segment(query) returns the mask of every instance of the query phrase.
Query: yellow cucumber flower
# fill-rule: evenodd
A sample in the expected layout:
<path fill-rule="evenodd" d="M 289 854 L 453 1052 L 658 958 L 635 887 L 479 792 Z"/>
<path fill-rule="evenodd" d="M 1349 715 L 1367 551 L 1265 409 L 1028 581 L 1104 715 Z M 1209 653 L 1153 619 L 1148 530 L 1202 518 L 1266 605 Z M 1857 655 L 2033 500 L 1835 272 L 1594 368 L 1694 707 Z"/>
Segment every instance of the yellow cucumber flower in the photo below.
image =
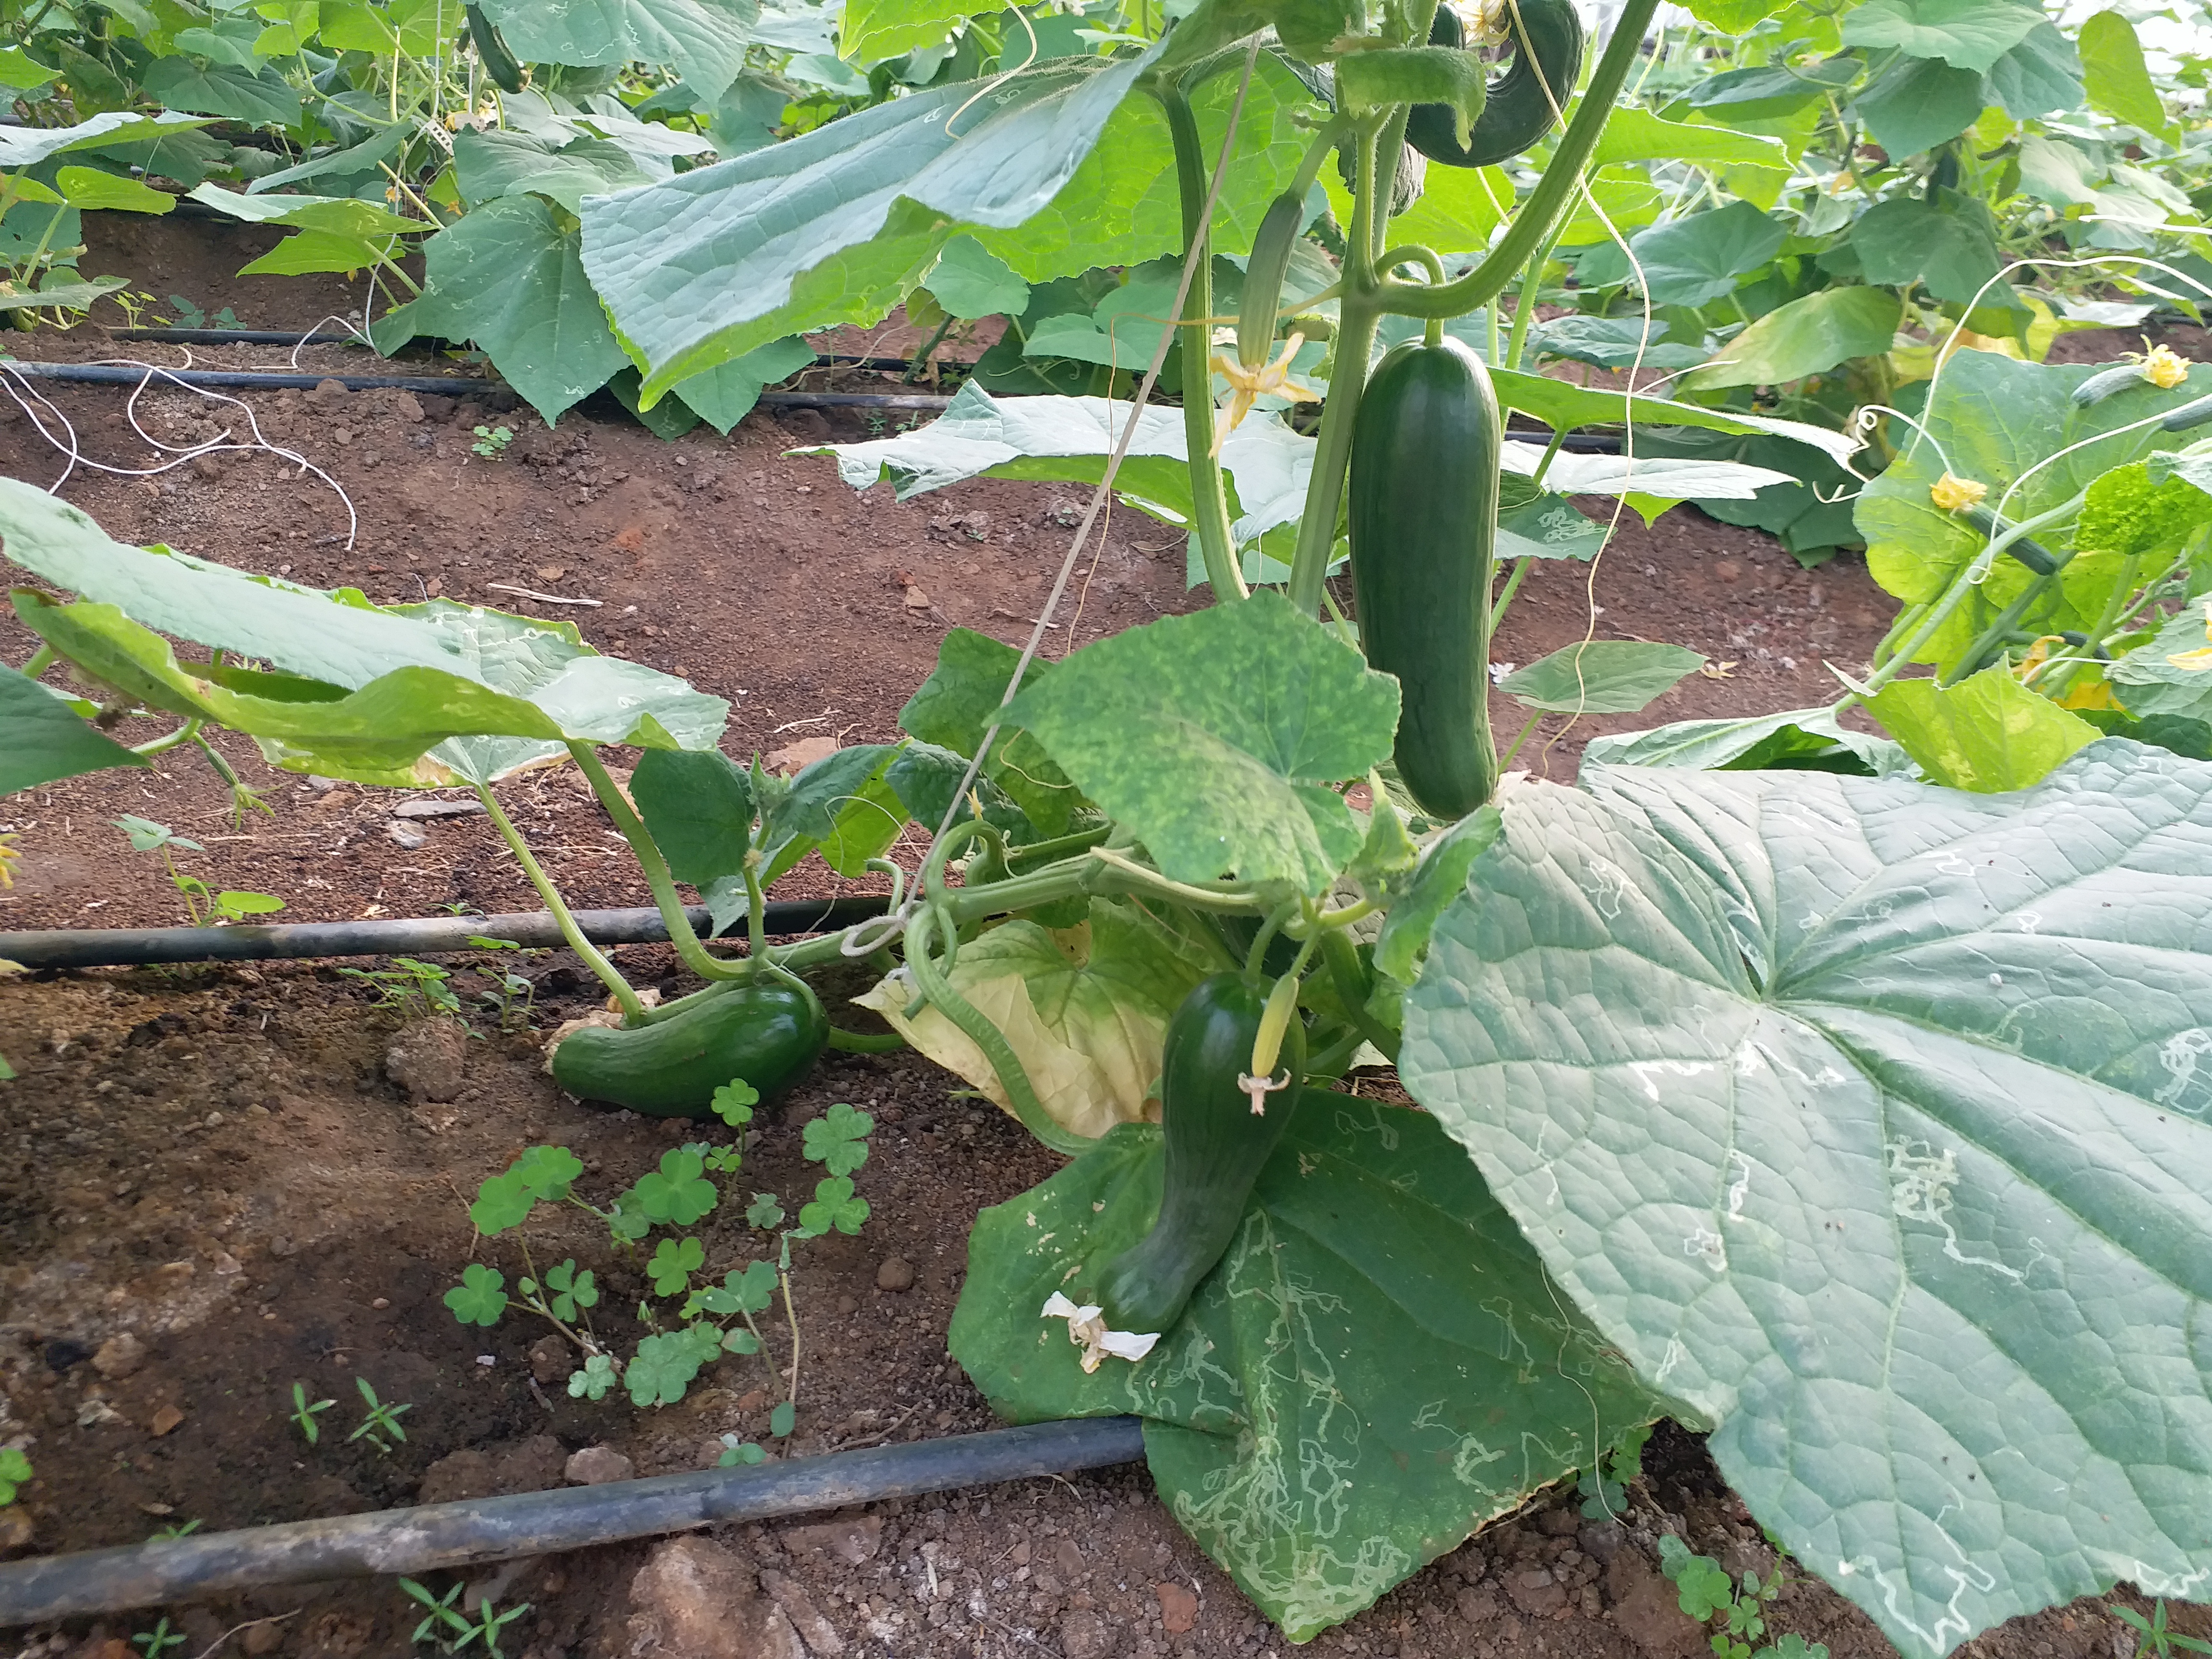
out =
<path fill-rule="evenodd" d="M 1297 402 L 1321 402 L 1321 392 L 1289 379 L 1292 361 L 1304 343 L 1304 334 L 1295 331 L 1287 337 L 1281 353 L 1274 361 L 1248 369 L 1233 356 L 1216 353 L 1212 359 L 1213 369 L 1228 380 L 1231 394 L 1229 404 L 1218 422 L 1212 453 L 1218 456 L 1230 431 L 1233 430 L 1250 410 L 1257 398 L 1264 395 L 1283 398 Z"/>
<path fill-rule="evenodd" d="M 2188 379 L 2191 365 L 2189 360 L 2180 356 L 2166 346 L 2160 344 L 2150 348 L 2142 362 L 2141 371 L 2144 380 L 2162 390 L 2170 389 L 2183 383 Z"/>
<path fill-rule="evenodd" d="M 1959 478 L 1947 471 L 1929 489 L 1930 499 L 1938 508 L 1946 512 L 1954 512 L 1978 504 L 1986 495 L 1989 487 L 1982 482 Z"/>

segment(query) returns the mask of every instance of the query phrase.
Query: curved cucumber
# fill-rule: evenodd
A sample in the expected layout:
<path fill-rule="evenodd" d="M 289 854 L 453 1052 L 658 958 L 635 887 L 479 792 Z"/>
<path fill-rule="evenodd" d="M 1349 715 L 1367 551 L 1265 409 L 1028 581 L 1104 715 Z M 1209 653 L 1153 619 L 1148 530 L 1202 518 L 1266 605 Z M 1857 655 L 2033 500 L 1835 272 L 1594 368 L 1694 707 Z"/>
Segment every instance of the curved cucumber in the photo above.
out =
<path fill-rule="evenodd" d="M 1348 489 L 1351 558 L 1362 646 L 1370 666 L 1397 677 L 1402 697 L 1395 758 L 1402 780 L 1425 814 L 1454 821 L 1485 805 L 1495 789 L 1498 768 L 1488 720 L 1488 630 L 1502 436 L 1501 422 L 1486 367 L 1471 349 L 1449 336 L 1435 347 L 1411 341 L 1387 353 L 1364 391 L 1354 427 Z"/>
<path fill-rule="evenodd" d="M 1264 1096 L 1265 1111 L 1258 1115 L 1238 1081 L 1249 1068 L 1271 987 L 1266 979 L 1233 972 L 1215 975 L 1194 988 L 1170 1018 L 1164 1041 L 1162 1076 L 1163 1191 L 1159 1213 L 1145 1239 L 1107 1264 L 1100 1278 L 1099 1297 L 1109 1328 L 1138 1333 L 1163 1333 L 1171 1327 L 1196 1287 L 1224 1255 L 1242 1222 L 1251 1190 L 1297 1106 L 1305 1060 L 1304 1026 L 1293 1017 L 1285 1030 L 1277 1064 L 1288 1069 L 1289 1085 Z"/>
<path fill-rule="evenodd" d="M 1573 0 L 1508 0 L 1506 13 L 1516 51 L 1506 73 L 1489 85 L 1482 113 L 1464 148 L 1457 142 L 1453 112 L 1443 104 L 1413 106 L 1406 127 L 1406 140 L 1428 159 L 1449 166 L 1474 167 L 1496 164 L 1531 148 L 1552 130 L 1577 88 L 1586 41 L 1585 31 Z M 1464 44 L 1464 26 L 1448 5 L 1439 5 L 1430 35 L 1431 45 L 1460 46 Z"/>
<path fill-rule="evenodd" d="M 714 1090 L 740 1077 L 766 1098 L 784 1090 L 810 1070 L 829 1038 L 829 1021 L 823 1006 L 809 988 L 789 981 L 765 978 L 745 982 L 654 1024 L 628 1028 L 584 1027 L 568 1035 L 553 1052 L 550 1070 L 559 1086 L 579 1098 L 602 1101 L 648 1115 L 708 1119 Z"/>
<path fill-rule="evenodd" d="M 2166 416 L 2160 423 L 2161 431 L 2177 432 L 2193 428 L 2212 420 L 2212 395 L 2179 406 Z"/>
<path fill-rule="evenodd" d="M 2038 575 L 2055 574 L 2064 562 L 2042 544 L 2026 536 L 2008 544 L 2006 553 Z M 1988 507 L 1977 506 L 1965 510 L 1959 516 L 1978 533 L 1991 540 L 2009 528 L 2005 521 Z"/>

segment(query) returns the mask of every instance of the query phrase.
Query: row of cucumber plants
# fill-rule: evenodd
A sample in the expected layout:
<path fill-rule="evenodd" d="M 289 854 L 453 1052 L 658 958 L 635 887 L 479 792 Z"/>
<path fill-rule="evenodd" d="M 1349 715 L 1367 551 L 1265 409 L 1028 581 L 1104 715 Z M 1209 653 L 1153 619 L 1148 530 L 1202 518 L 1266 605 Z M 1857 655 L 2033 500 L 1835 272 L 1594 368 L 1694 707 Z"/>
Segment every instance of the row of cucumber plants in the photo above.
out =
<path fill-rule="evenodd" d="M 851 231 L 804 208 L 765 274 L 706 254 L 699 284 L 767 275 L 778 326 L 642 399 L 623 315 L 628 277 L 586 255 L 585 201 L 626 195 L 667 208 L 689 198 L 653 190 L 749 156 L 774 172 L 789 140 L 846 125 L 837 164 L 860 165 L 873 131 L 908 131 L 966 102 L 975 76 L 1016 67 L 1077 71 L 1155 40 L 1177 9 L 1129 0 L 1007 10 L 975 0 L 811 5 L 805 0 L 634 0 L 605 28 L 520 1 L 50 0 L 0 20 L 0 76 L 29 125 L 0 133 L 0 311 L 58 320 L 115 294 L 134 317 L 205 309 L 75 273 L 82 210 L 168 212 L 183 189 L 203 207 L 292 233 L 250 272 L 374 271 L 365 329 L 386 351 L 418 337 L 470 343 L 549 420 L 604 386 L 669 435 L 705 419 L 726 432 L 769 385 L 808 365 L 805 331 L 879 318 L 893 301 L 937 337 L 996 316 L 1006 325 L 975 376 L 991 392 L 1124 392 L 1158 334 L 1179 234 L 1164 135 L 1124 123 L 1105 137 L 1115 187 L 1060 198 L 1052 237 L 1011 235 L 988 218 L 896 243 L 898 257 L 842 283 L 802 282 Z M 2140 319 L 2153 304 L 2192 311 L 2211 269 L 2195 256 L 2204 139 L 2159 92 L 2130 22 L 2106 10 L 2068 34 L 2028 0 L 1868 0 L 1824 7 L 1701 0 L 1639 70 L 1573 204 L 1515 275 L 1513 316 L 1491 304 L 1453 322 L 1498 368 L 1553 360 L 1679 374 L 1692 401 L 1836 427 L 1863 404 L 1917 405 L 1942 331 L 1963 319 L 1979 340 L 2037 359 L 2063 329 Z M 1526 154 L 1475 144 L 1423 117 L 1395 179 L 1406 234 L 1462 264 L 1488 247 L 1551 170 L 1543 118 Z M 1695 496 L 1719 517 L 1772 530 L 1808 562 L 1856 538 L 1837 460 L 1760 432 L 1645 433 L 1644 453 L 1753 463 L 1779 475 L 1759 488 Z M 1326 295 L 1354 210 L 1346 163 L 1315 170 L 1294 261 L 1307 292 Z M 1231 191 L 1218 266 L 1202 274 L 1218 312 L 1234 310 L 1260 204 Z M 1327 376 L 1335 304 L 1322 297 L 1262 408 Z M 1250 142 L 1279 153 L 1304 88 L 1285 73 L 1262 78 Z M 1568 0 L 1530 0 L 1517 14 L 1554 54 L 1552 88 L 1581 33 Z M 1492 95 L 1492 130 L 1549 115 L 1547 88 L 1525 74 Z M 2148 300 L 2113 301 L 2106 250 L 2160 255 Z M 945 180 L 908 192 L 902 173 L 884 180 L 906 213 L 930 210 Z M 1604 535 L 1552 515 L 1564 546 L 1592 550 Z M 1495 6 L 1476 19 L 1480 40 L 1508 36 Z M 2174 65 L 2185 89 L 2203 79 L 2200 60 Z M 1186 365 L 1176 358 L 1161 390 L 1178 397 Z"/>
<path fill-rule="evenodd" d="M 0 483 L 0 531 L 39 654 L 1 676 L 0 789 L 143 759 L 104 729 L 137 710 L 250 733 L 275 765 L 376 784 L 467 783 L 623 1015 L 570 1080 L 605 1098 L 705 1116 L 715 1075 L 836 1040 L 799 989 L 811 967 L 877 961 L 872 1006 L 1073 1161 L 1040 1188 L 978 1217 L 951 1346 L 1007 1418 L 1137 1412 L 1163 1501 L 1293 1640 L 1340 1621 L 1541 1486 L 1613 1466 L 1662 1414 L 1696 1427 L 1757 1519 L 1911 1653 L 1944 1654 L 2004 1618 L 2128 1581 L 2184 1596 L 2211 1575 L 2212 1408 L 2198 1328 L 2212 1241 L 2212 965 L 2204 951 L 2212 782 L 2181 707 L 2203 656 L 2141 635 L 2190 630 L 2203 524 L 2185 431 L 2192 374 L 2160 358 L 2096 376 L 1966 353 L 1948 363 L 1917 440 L 1857 509 L 1904 613 L 1856 700 L 1891 729 L 1879 738 L 1833 708 L 1609 739 L 1571 788 L 1506 775 L 1482 719 L 1492 618 L 1546 541 L 1520 512 L 1565 489 L 1640 504 L 1772 477 L 1680 458 L 1590 458 L 1503 438 L 1501 403 L 1565 429 L 1590 408 L 1818 447 L 1835 435 L 1759 415 L 1595 392 L 1498 368 L 1457 336 L 1554 241 L 1638 59 L 1651 0 L 1634 0 L 1570 100 L 1523 11 L 1514 66 L 1558 94 L 1547 167 L 1487 257 L 1462 270 L 1407 230 L 1405 133 L 1480 154 L 1489 73 L 1417 0 L 1204 0 L 1155 40 L 879 104 L 767 151 L 583 203 L 581 256 L 652 399 L 792 331 L 798 319 L 873 321 L 962 236 L 1021 261 L 1175 262 L 1167 299 L 1187 386 L 1220 373 L 1229 407 L 970 392 L 935 428 L 840 453 L 848 477 L 922 489 L 977 469 L 1091 479 L 1188 523 L 1215 602 L 1045 660 L 955 629 L 890 743 L 851 745 L 787 779 L 723 755 L 728 708 L 671 677 L 593 653 L 570 628 L 439 601 L 387 608 L 106 538 L 85 515 L 22 483 Z M 574 763 L 624 837 L 701 993 L 653 1008 L 581 935 L 495 788 L 520 768 Z M 1593 641 L 1503 678 L 1531 711 L 1637 709 L 1698 663 L 1676 647 Z M 1213 254 L 1267 241 L 1340 153 L 1352 192 L 1328 296 L 1300 288 L 1300 257 L 1250 258 L 1218 364 Z M 763 937 L 762 894 L 805 854 L 892 882 L 888 916 L 803 942 Z M 1310 437 L 1266 409 L 1312 320 L 1328 324 L 1328 402 Z M 1423 1112 L 1355 1098 L 1340 1079 L 1389 1059 Z M 694 933 L 679 884 L 696 889 L 743 955 Z M 1328 570 L 1349 551 L 1359 622 L 1331 611 Z M 917 869 L 884 856 L 908 821 L 931 835 Z M 627 794 L 606 769 L 609 745 L 642 750 Z"/>

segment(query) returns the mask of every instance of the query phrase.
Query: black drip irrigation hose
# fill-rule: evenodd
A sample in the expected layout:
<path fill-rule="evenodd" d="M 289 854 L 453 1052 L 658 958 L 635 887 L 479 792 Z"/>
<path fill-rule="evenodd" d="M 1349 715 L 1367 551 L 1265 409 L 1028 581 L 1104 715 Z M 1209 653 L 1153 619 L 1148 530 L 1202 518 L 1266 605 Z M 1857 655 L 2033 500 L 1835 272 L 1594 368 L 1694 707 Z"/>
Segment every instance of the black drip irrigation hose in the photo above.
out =
<path fill-rule="evenodd" d="M 805 1458 L 263 1527 L 0 1565 L 0 1627 L 167 1604 L 216 1592 L 349 1577 L 414 1574 L 624 1541 L 714 1523 L 756 1520 L 1138 1462 L 1145 1456 L 1141 1419 L 1125 1417 L 1068 1420 Z"/>
<path fill-rule="evenodd" d="M 560 947 L 565 941 L 550 912 L 301 924 L 136 929 L 110 928 L 0 933 L 0 959 L 33 970 L 269 959 L 426 954 L 470 951 L 471 938 L 494 939 L 526 946 Z M 775 902 L 763 906 L 766 933 L 784 936 L 832 931 L 884 913 L 888 901 L 881 896 L 854 896 L 830 900 Z M 571 913 L 586 938 L 599 945 L 661 942 L 669 936 L 657 908 L 578 910 Z M 712 924 L 704 907 L 690 907 L 685 915 L 702 937 Z"/>

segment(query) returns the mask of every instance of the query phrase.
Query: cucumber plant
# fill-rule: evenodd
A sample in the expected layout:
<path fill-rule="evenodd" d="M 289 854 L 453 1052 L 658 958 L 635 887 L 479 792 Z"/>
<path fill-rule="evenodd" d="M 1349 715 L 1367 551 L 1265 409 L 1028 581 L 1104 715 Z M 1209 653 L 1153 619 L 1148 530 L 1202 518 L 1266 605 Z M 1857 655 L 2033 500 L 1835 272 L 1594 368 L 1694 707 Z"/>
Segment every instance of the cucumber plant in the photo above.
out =
<path fill-rule="evenodd" d="M 2203 1583 L 2212 1446 L 2200 1354 L 2212 1153 L 2212 894 L 2197 852 L 2212 827 L 2212 765 L 2128 735 L 2019 748 L 2013 788 L 1978 793 L 1826 709 L 1651 733 L 1587 765 L 1574 788 L 1505 776 L 1479 722 L 1486 641 L 1568 494 L 1679 500 L 1778 476 L 1672 457 L 1589 457 L 1499 437 L 1497 485 L 1480 389 L 1553 428 L 1636 417 L 1832 447 L 1835 435 L 1749 412 L 1562 385 L 1508 366 L 1533 324 L 1531 272 L 1570 222 L 1653 9 L 1631 0 L 1483 258 L 1419 235 L 1404 136 L 1417 106 L 1446 104 L 1471 141 L 1489 88 L 1419 3 L 1323 9 L 1205 0 L 1158 35 L 890 100 L 777 147 L 581 202 L 581 260 L 620 333 L 641 409 L 804 328 L 875 319 L 973 242 L 1027 283 L 1108 258 L 1166 276 L 1134 399 L 1012 398 L 968 387 L 940 427 L 842 447 L 854 483 L 904 468 L 919 484 L 991 466 L 1085 478 L 1186 523 L 1214 604 L 1044 659 L 955 629 L 890 743 L 851 745 L 787 779 L 722 755 L 727 708 L 671 678 L 599 657 L 568 628 L 450 604 L 375 608 L 109 540 L 40 491 L 0 483 L 5 555 L 47 586 L 16 590 L 18 616 L 133 709 L 233 725 L 283 767 L 373 784 L 465 779 L 615 1006 L 623 1039 L 848 960 L 884 969 L 868 1006 L 1072 1161 L 1042 1186 L 978 1216 L 951 1347 L 1003 1415 L 1142 1414 L 1153 1476 L 1178 1519 L 1294 1640 L 1341 1621 L 1538 1487 L 1632 1462 L 1638 1434 L 1661 1415 L 1698 1427 L 1753 1516 L 1911 1652 L 1943 1655 L 2001 1620 L 2131 1578 L 2154 1595 Z M 496 790 L 525 765 L 574 763 L 633 851 L 678 957 L 707 988 L 654 1008 L 586 940 Z M 707 1261 L 680 1234 L 718 1200 L 702 1141 L 598 1212 L 624 1249 L 668 1226 L 645 1264 L 680 1310 L 623 1365 L 594 1337 L 576 1389 L 661 1398 L 746 1326 L 756 1274 L 684 1314 Z M 1592 640 L 1500 677 L 1496 693 L 1534 714 L 1638 711 L 1700 661 L 1662 644 Z M 1403 475 L 1360 434 L 1404 409 L 1389 348 L 1419 337 L 1404 358 L 1447 368 L 1473 481 L 1404 477 L 1406 547 L 1361 479 Z M 761 895 L 807 852 L 890 885 L 887 914 L 820 938 L 769 943 Z M 1357 613 L 1364 558 L 1427 557 L 1451 604 L 1426 646 L 1344 613 L 1328 579 L 1348 540 Z M 1226 277 L 1286 190 L 1305 194 L 1349 155 L 1337 246 Z M 79 738 L 102 708 L 31 677 L 12 692 L 55 768 L 118 763 Z M 758 1194 L 747 1219 L 776 1236 L 779 1290 L 793 1243 L 866 1218 L 848 1174 L 824 1176 L 797 1222 Z M 484 1231 L 511 1230 L 581 1173 L 549 1147 L 480 1190 Z M 1169 1036 L 1231 976 L 1240 990 L 1229 1055 L 1167 1065 Z M 453 1296 L 463 1319 L 499 1318 L 507 1280 L 476 1262 Z M 1357 1097 L 1358 1070 L 1391 1059 L 1419 1113 Z M 270 667 L 186 672 L 165 634 Z M 1179 412 L 1143 408 L 1172 349 L 1187 397 Z M 681 885 L 746 946 L 737 957 L 691 927 Z M 1327 383 L 1310 433 L 1267 404 Z M 2060 418 L 2123 425 L 2128 390 L 2081 410 Z M 911 867 L 885 856 L 909 822 L 929 838 Z M 643 751 L 625 793 L 605 767 L 612 745 Z M 1443 783 L 1401 763 L 1410 719 Z M 549 1319 L 566 1293 L 524 1263 Z"/>

